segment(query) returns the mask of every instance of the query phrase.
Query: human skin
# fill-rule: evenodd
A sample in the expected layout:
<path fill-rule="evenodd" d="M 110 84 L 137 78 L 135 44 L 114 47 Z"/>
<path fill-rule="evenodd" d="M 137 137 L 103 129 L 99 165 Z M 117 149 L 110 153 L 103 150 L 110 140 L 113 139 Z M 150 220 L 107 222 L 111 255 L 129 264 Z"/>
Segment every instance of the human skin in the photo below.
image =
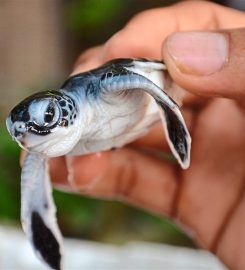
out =
<path fill-rule="evenodd" d="M 176 83 L 188 91 L 184 98 L 182 110 L 192 137 L 191 164 L 189 170 L 182 170 L 177 163 L 159 157 L 159 151 L 170 152 L 163 134 L 161 123 L 156 123 L 147 136 L 118 150 L 77 157 L 62 157 L 51 160 L 50 167 L 53 183 L 58 187 L 80 193 L 102 198 L 118 199 L 164 216 L 170 217 L 186 230 L 201 247 L 209 250 L 218 256 L 230 269 L 239 270 L 245 269 L 245 138 L 245 85 L 244 81 L 245 67 L 245 28 L 245 13 L 204 1 L 186 1 L 170 7 L 154 9 L 143 12 L 134 17 L 126 26 L 103 45 L 89 50 L 82 54 L 77 61 L 73 74 L 93 68 L 113 58 L 126 57 L 141 57 L 164 60 L 172 77 Z M 173 34 L 173 32 L 194 31 L 195 33 Z M 142 147 L 152 148 L 152 151 L 142 151 Z"/>

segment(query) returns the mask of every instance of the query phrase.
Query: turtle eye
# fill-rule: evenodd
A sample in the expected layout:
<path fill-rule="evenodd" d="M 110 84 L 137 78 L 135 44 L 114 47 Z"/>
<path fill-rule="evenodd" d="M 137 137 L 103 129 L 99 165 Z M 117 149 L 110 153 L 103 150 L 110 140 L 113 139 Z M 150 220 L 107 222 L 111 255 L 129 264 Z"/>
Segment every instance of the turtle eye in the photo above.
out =
<path fill-rule="evenodd" d="M 51 126 L 58 122 L 60 113 L 59 114 L 59 109 L 56 103 L 54 102 L 50 102 L 46 108 L 45 112 L 44 113 L 43 122 L 44 126 L 50 127 Z"/>
<path fill-rule="evenodd" d="M 49 105 L 45 113 L 44 120 L 46 124 L 48 124 L 52 123 L 53 120 L 55 115 L 55 110 L 53 104 L 49 104 Z"/>

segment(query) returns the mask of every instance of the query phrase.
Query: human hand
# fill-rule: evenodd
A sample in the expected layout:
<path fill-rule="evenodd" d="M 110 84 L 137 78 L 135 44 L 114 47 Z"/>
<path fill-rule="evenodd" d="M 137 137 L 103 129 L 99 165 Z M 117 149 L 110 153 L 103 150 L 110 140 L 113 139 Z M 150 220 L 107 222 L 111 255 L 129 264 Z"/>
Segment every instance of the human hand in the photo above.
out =
<path fill-rule="evenodd" d="M 240 270 L 245 268 L 245 191 L 245 142 L 244 138 L 245 130 L 244 110 L 245 98 L 245 89 L 243 78 L 245 67 L 244 57 L 245 29 L 236 29 L 245 25 L 245 13 L 226 8 L 204 1 L 188 1 L 170 7 L 151 10 L 139 14 L 128 23 L 124 29 L 115 35 L 102 46 L 86 51 L 79 59 L 73 73 L 77 73 L 97 66 L 112 58 L 125 57 L 143 57 L 164 60 L 173 79 L 190 93 L 185 96 L 182 110 L 193 139 L 190 168 L 184 172 L 177 164 L 160 157 L 159 151 L 170 151 L 163 136 L 161 124 L 156 124 L 148 135 L 121 149 L 76 158 L 64 157 L 51 160 L 50 167 L 54 184 L 79 192 L 99 197 L 120 199 L 162 215 L 169 216 L 189 231 L 201 247 L 208 249 L 219 256 L 231 269 Z M 171 34 L 174 32 L 192 31 L 206 31 L 202 33 Z M 142 151 L 142 146 L 153 149 L 147 152 Z"/>

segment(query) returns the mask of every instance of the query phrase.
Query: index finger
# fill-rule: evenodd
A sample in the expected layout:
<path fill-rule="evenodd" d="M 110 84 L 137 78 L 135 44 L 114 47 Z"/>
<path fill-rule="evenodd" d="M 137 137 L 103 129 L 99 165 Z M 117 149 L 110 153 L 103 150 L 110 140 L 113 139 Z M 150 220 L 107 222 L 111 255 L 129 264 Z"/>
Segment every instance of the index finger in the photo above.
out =
<path fill-rule="evenodd" d="M 113 58 L 124 57 L 146 57 L 158 59 L 162 59 L 162 44 L 166 37 L 174 32 L 200 30 L 205 30 L 224 29 L 244 27 L 244 15 L 242 12 L 228 8 L 212 3 L 205 1 L 185 1 L 166 8 L 158 8 L 145 11 L 138 14 L 119 32 L 108 41 L 104 47 L 104 51 L 103 60 L 105 61 Z"/>

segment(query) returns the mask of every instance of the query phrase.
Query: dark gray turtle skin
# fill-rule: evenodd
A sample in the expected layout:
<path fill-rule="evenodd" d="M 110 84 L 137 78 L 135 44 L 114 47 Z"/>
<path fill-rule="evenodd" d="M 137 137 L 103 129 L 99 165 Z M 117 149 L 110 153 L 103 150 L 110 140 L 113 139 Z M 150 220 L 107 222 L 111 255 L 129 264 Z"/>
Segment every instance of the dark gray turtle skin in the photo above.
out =
<path fill-rule="evenodd" d="M 48 158 L 64 155 L 81 155 L 118 148 L 146 134 L 155 122 L 162 120 L 166 138 L 173 154 L 183 169 L 188 168 L 190 161 L 190 155 L 191 139 L 178 105 L 174 100 L 179 89 L 170 78 L 163 62 L 143 59 L 115 59 L 98 68 L 71 77 L 61 86 L 60 90 L 40 92 L 27 98 L 13 108 L 6 120 L 6 125 L 11 136 L 27 153 L 23 166 L 21 176 L 21 218 L 23 229 L 31 243 L 38 257 L 51 269 L 62 269 L 62 255 L 63 251 L 62 238 L 56 219 L 56 209 L 52 197 L 52 192 L 48 170 Z"/>

